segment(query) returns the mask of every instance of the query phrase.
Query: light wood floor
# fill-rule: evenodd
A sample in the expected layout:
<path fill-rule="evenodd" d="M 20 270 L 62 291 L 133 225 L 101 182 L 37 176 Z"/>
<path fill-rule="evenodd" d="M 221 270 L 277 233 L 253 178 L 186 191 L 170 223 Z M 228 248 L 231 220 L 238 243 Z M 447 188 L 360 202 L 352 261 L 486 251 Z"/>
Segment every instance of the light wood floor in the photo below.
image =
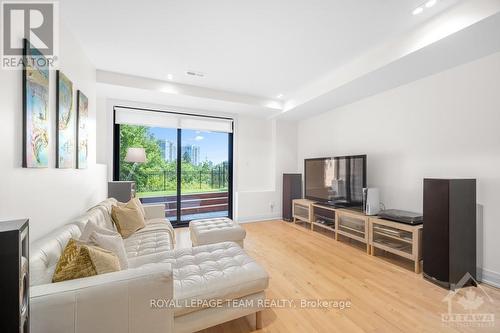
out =
<path fill-rule="evenodd" d="M 458 298 L 468 289 L 476 290 L 484 302 L 480 309 L 484 313 L 494 313 L 497 326 L 484 328 L 448 326 L 442 325 L 441 314 L 447 312 L 447 304 L 442 301 L 448 292 L 428 282 L 412 271 L 412 264 L 390 258 L 369 256 L 359 246 L 346 240 L 336 241 L 330 237 L 281 221 L 269 221 L 254 223 L 242 224 L 247 232 L 245 247 L 246 252 L 266 268 L 271 277 L 267 297 L 271 299 L 349 299 L 352 303 L 351 309 L 266 309 L 263 313 L 264 328 L 260 330 L 255 330 L 255 316 L 244 317 L 203 331 L 203 333 L 276 332 L 430 332 L 500 332 L 500 290 L 481 284 L 488 295 L 481 294 L 478 288 L 466 288 L 459 293 Z M 177 242 L 179 247 L 191 246 L 188 230 L 184 229 L 177 229 Z M 454 307 L 459 314 L 467 312 L 459 305 Z"/>

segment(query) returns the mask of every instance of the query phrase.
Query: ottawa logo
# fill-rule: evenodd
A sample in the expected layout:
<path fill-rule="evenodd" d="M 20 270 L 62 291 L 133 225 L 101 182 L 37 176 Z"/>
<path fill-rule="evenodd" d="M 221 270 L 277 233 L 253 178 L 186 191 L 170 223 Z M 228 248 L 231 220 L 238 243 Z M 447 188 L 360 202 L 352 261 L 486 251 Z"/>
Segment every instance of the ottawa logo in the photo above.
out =
<path fill-rule="evenodd" d="M 495 313 L 486 312 L 482 309 L 487 303 L 494 304 L 493 300 L 475 279 L 467 272 L 455 286 L 455 290 L 450 290 L 446 296 L 442 301 L 447 303 L 448 309 L 447 313 L 441 313 L 442 324 L 445 326 L 466 327 L 495 327 Z M 478 288 L 471 287 L 463 288 L 467 283 L 472 281 Z"/>

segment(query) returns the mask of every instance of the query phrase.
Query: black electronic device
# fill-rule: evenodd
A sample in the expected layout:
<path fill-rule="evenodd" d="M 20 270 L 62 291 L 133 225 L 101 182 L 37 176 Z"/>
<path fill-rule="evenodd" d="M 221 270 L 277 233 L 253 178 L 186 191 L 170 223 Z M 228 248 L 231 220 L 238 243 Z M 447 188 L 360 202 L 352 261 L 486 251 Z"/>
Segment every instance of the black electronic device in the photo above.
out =
<path fill-rule="evenodd" d="M 357 155 L 355 156 L 348 156 L 306 159 L 304 163 L 305 182 L 305 198 L 314 201 L 329 205 L 340 207 L 363 207 L 363 190 L 366 186 L 366 162 L 367 158 L 366 155 Z"/>
<path fill-rule="evenodd" d="M 378 213 L 378 217 L 389 220 L 403 223 L 407 224 L 416 225 L 423 223 L 423 215 L 420 213 L 416 213 L 402 210 L 392 209 L 383 210 Z"/>

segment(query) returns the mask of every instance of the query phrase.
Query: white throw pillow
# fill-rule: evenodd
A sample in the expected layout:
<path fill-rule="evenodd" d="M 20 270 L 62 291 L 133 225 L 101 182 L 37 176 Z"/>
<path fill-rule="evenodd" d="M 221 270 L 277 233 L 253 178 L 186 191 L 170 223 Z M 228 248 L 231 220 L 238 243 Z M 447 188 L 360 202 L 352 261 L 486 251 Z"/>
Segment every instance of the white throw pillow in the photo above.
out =
<path fill-rule="evenodd" d="M 95 223 L 91 222 L 88 222 L 85 226 L 83 231 L 79 239 L 79 240 L 84 242 L 88 242 L 90 237 L 91 233 L 95 231 L 101 234 L 113 235 L 117 233 L 116 232 L 100 226 Z"/>
<path fill-rule="evenodd" d="M 104 249 L 112 252 L 118 257 L 120 264 L 121 269 L 123 270 L 128 268 L 128 261 L 125 248 L 123 239 L 120 234 L 116 233 L 111 234 L 107 234 L 99 233 L 99 231 L 93 231 L 89 237 L 89 243 L 97 246 Z"/>

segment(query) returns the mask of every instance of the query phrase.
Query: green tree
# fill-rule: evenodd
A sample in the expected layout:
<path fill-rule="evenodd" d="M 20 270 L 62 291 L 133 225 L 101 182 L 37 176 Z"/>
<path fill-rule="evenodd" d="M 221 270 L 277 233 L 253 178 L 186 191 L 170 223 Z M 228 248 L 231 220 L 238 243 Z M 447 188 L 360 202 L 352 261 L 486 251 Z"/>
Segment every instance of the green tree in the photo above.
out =
<path fill-rule="evenodd" d="M 120 179 L 124 180 L 130 178 L 136 182 L 139 192 L 148 188 L 163 188 L 163 184 L 164 180 L 160 177 L 151 177 L 152 174 L 160 174 L 157 172 L 173 172 L 175 175 L 175 163 L 165 161 L 161 154 L 161 150 L 156 138 L 148 132 L 148 127 L 143 126 L 121 125 L 120 128 Z M 124 161 L 128 148 L 136 148 L 134 147 L 145 148 L 147 159 L 146 163 L 136 165 L 135 170 L 133 163 L 129 163 Z M 170 188 L 175 189 L 170 183 Z"/>
<path fill-rule="evenodd" d="M 177 185 L 177 175 L 176 170 L 177 166 L 175 161 L 165 161 L 161 151 L 160 146 L 156 137 L 150 133 L 148 127 L 144 126 L 128 125 L 120 125 L 120 180 L 125 180 L 130 179 L 136 182 L 138 192 L 162 192 L 166 191 L 175 192 Z M 181 182 L 182 190 L 186 192 L 198 191 L 203 192 L 223 189 L 227 186 L 228 166 L 226 161 L 218 164 L 214 165 L 212 161 L 204 161 L 198 165 L 193 165 L 190 156 L 185 152 L 181 164 L 182 175 L 181 176 Z M 135 165 L 124 161 L 128 148 L 145 148 L 147 160 L 146 163 Z"/>

